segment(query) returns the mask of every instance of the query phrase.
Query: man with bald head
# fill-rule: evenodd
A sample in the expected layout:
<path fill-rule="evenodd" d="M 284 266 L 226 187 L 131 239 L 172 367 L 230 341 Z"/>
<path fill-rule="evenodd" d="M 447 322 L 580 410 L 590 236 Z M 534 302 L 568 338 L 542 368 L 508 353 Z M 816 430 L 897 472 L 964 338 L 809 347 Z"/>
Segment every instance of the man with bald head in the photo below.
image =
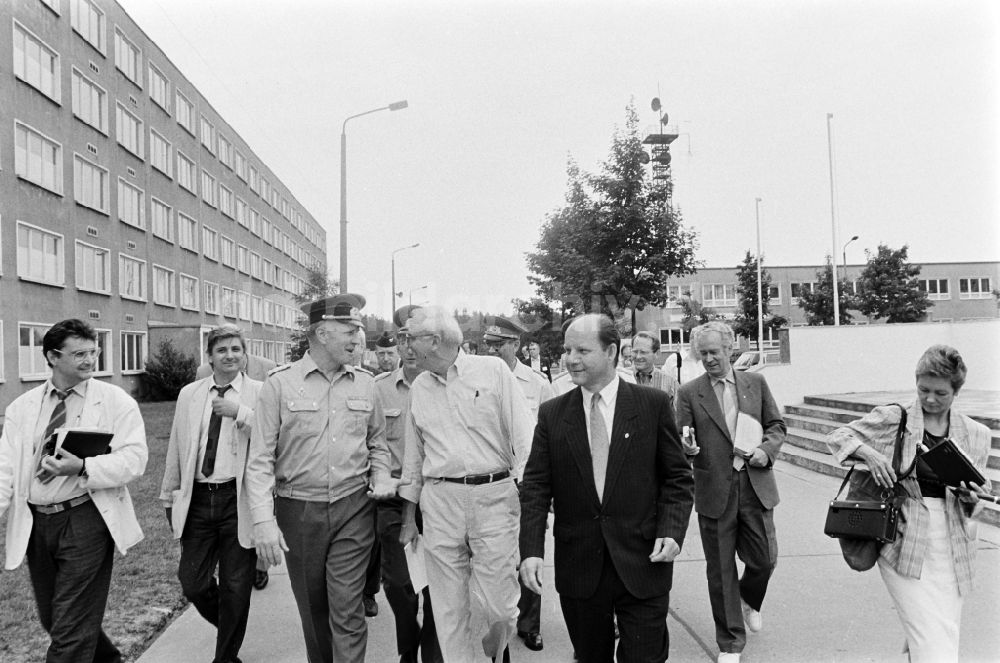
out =
<path fill-rule="evenodd" d="M 417 537 L 415 510 L 418 502 L 423 516 L 423 538 L 428 578 L 438 636 L 444 660 L 470 662 L 478 658 L 472 619 L 473 595 L 485 618 L 487 632 L 482 638 L 482 650 L 488 657 L 508 659 L 507 645 L 515 630 L 519 592 L 517 577 L 517 536 L 520 508 L 514 479 L 520 474 L 531 439 L 534 418 L 511 370 L 497 357 L 471 356 L 461 352 L 462 334 L 457 322 L 444 308 L 433 306 L 415 309 L 400 332 L 400 344 L 414 356 L 422 373 L 412 382 L 400 496 L 406 500 L 400 540 L 405 545 Z"/>
<path fill-rule="evenodd" d="M 555 585 L 574 650 L 582 663 L 611 663 L 615 658 L 615 619 L 621 635 L 617 650 L 617 661 L 661 663 L 668 657 L 669 642 L 666 624 L 674 560 L 680 551 L 693 503 L 693 478 L 674 422 L 672 403 L 665 392 L 627 382 L 615 371 L 621 339 L 612 319 L 602 315 L 585 315 L 573 321 L 565 331 L 566 366 L 576 388 L 542 404 L 521 489 L 520 575 L 526 586 L 541 594 L 545 527 L 550 505 L 554 507 Z"/>

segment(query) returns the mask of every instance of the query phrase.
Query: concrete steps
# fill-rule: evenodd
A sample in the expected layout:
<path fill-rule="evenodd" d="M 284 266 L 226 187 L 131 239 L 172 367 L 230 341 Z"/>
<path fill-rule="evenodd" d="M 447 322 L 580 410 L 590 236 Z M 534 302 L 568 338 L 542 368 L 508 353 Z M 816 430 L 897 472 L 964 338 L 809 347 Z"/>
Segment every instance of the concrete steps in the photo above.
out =
<path fill-rule="evenodd" d="M 779 453 L 779 459 L 819 473 L 837 477 L 845 476 L 847 469 L 836 464 L 825 443 L 826 436 L 838 428 L 859 418 L 873 409 L 874 405 L 861 399 L 855 400 L 842 396 L 807 396 L 803 404 L 786 406 L 784 418 L 788 429 L 785 443 Z M 993 494 L 1000 495 L 1000 422 L 993 418 L 970 415 L 976 420 L 991 428 L 992 444 L 985 474 L 990 481 Z M 983 519 L 992 524 L 1000 526 L 1000 505 L 987 504 Z"/>

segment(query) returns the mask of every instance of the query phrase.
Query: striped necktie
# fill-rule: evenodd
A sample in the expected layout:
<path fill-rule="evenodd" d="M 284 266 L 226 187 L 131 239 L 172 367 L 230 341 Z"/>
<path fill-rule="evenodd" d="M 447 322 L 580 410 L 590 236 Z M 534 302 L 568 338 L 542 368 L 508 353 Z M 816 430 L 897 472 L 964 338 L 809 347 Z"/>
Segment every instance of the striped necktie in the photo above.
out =
<path fill-rule="evenodd" d="M 41 439 L 36 459 L 36 477 L 41 473 L 40 479 L 42 483 L 47 483 L 55 477 L 43 472 L 41 468 L 41 460 L 46 455 L 51 455 L 55 450 L 55 443 L 54 434 L 56 430 L 64 426 L 67 418 L 65 399 L 71 394 L 70 390 L 64 391 L 54 388 L 50 393 L 55 394 L 58 399 Z"/>
<path fill-rule="evenodd" d="M 594 478 L 598 496 L 603 502 L 603 496 L 608 460 L 610 441 L 605 420 L 599 406 L 601 399 L 600 393 L 595 393 L 592 398 L 590 413 L 590 422 L 591 426 L 590 437 Z"/>

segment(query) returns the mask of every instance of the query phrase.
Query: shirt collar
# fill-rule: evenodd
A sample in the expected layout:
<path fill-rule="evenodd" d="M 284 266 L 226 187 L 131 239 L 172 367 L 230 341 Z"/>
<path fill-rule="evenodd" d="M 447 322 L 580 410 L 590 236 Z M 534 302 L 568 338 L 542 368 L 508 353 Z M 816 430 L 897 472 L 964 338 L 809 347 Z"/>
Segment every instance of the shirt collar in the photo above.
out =
<path fill-rule="evenodd" d="M 244 382 L 243 379 L 243 373 L 244 372 L 240 371 L 228 386 L 230 386 L 235 393 L 239 394 L 242 390 Z M 212 385 L 214 387 L 219 388 L 222 387 L 215 382 L 213 376 Z"/>
<path fill-rule="evenodd" d="M 735 386 L 735 382 L 734 371 L 730 368 L 729 372 L 724 377 L 720 378 L 710 377 L 711 381 L 713 387 L 720 383 L 728 383 L 731 385 Z"/>
<path fill-rule="evenodd" d="M 301 360 L 302 364 L 303 376 L 307 376 L 311 372 L 316 371 L 325 376 L 324 371 L 319 368 L 308 350 L 303 356 Z M 350 364 L 343 364 L 339 370 L 332 376 L 331 382 L 336 379 L 337 375 L 346 373 L 353 377 L 355 372 L 355 367 Z"/>
<path fill-rule="evenodd" d="M 608 406 L 612 406 L 616 400 L 621 380 L 616 372 L 614 378 L 603 388 L 599 392 L 604 403 Z M 590 407 L 594 393 L 582 387 L 580 388 L 584 396 L 585 406 Z"/>
<path fill-rule="evenodd" d="M 83 380 L 67 390 L 68 395 L 73 393 L 82 398 L 86 397 L 87 388 L 90 378 Z M 44 392 L 46 397 L 51 397 L 53 391 L 59 391 L 52 382 L 50 378 L 46 383 Z"/>
<path fill-rule="evenodd" d="M 394 385 L 398 387 L 400 381 L 408 387 L 412 387 L 412 383 L 407 381 L 405 375 L 404 370 L 402 366 L 394 370 L 391 377 Z"/>

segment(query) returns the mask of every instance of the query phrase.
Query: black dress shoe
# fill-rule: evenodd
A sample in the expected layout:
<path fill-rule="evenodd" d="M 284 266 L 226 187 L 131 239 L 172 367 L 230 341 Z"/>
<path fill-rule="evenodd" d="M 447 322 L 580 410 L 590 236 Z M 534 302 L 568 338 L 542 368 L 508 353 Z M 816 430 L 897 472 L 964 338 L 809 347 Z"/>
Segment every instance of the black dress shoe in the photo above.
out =
<path fill-rule="evenodd" d="M 269 575 L 267 570 L 257 570 L 255 573 L 255 578 L 253 582 L 253 586 L 255 589 L 262 590 L 268 585 L 269 579 Z"/>
<path fill-rule="evenodd" d="M 541 651 L 543 648 L 543 640 L 540 633 L 534 632 L 518 631 L 518 636 L 523 640 L 526 647 L 533 651 Z"/>
<path fill-rule="evenodd" d="M 505 647 L 502 657 L 502 663 L 510 663 L 510 658 L 509 647 Z M 496 663 L 497 657 L 492 658 L 493 663 Z"/>
<path fill-rule="evenodd" d="M 364 609 L 366 617 L 374 617 L 378 615 L 379 610 L 378 605 L 374 597 L 366 595 L 363 598 Z"/>

